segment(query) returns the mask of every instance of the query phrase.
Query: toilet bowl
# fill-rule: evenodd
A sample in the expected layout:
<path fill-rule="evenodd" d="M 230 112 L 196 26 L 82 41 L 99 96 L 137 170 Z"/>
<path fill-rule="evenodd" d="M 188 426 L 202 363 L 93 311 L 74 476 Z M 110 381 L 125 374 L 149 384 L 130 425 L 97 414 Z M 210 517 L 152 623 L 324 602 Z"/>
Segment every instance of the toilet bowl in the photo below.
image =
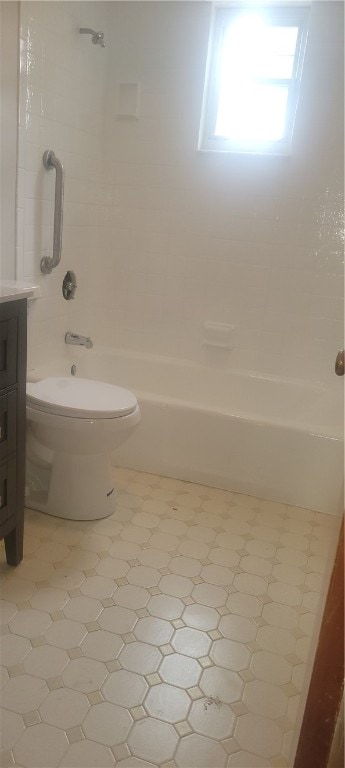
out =
<path fill-rule="evenodd" d="M 130 437 L 140 422 L 140 410 L 135 395 L 127 390 L 113 385 L 87 379 L 68 377 L 51 377 L 27 385 L 26 407 L 27 421 L 27 466 L 26 485 L 27 489 L 26 506 L 59 517 L 77 520 L 93 520 L 111 515 L 115 510 L 115 499 L 116 495 L 111 464 L 111 453 Z"/>

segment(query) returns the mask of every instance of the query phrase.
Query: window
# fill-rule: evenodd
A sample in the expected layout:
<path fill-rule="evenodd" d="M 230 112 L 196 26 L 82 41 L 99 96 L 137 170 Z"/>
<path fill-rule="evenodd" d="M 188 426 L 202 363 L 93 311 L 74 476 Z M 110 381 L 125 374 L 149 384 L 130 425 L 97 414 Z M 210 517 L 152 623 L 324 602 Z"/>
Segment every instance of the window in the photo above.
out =
<path fill-rule="evenodd" d="M 247 9 L 236 7 L 215 7 L 209 49 L 208 70 L 204 98 L 202 124 L 200 133 L 199 148 L 203 150 L 283 154 L 289 152 L 292 136 L 307 33 L 308 7 L 290 6 L 251 7 Z"/>

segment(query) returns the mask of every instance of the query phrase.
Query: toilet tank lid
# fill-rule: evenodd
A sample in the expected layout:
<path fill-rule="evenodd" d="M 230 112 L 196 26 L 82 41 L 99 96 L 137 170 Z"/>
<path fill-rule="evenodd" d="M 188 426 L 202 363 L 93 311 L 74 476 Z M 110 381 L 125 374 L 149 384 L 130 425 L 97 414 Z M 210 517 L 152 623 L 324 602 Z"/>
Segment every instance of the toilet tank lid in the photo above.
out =
<path fill-rule="evenodd" d="M 26 383 L 27 403 L 39 408 L 50 411 L 56 414 L 63 414 L 79 418 L 113 418 L 127 415 L 133 412 L 138 404 L 135 395 L 128 390 L 114 385 L 89 379 L 70 377 L 49 377 L 34 383 Z"/>

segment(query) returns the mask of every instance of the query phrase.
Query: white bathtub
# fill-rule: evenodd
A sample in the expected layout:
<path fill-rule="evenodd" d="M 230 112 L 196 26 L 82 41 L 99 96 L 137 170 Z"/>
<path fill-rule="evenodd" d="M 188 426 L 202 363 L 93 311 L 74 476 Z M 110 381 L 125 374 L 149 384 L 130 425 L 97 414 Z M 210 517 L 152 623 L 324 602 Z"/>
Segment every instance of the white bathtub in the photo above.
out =
<path fill-rule="evenodd" d="M 235 491 L 333 514 L 338 514 L 342 487 L 343 463 L 343 414 L 341 381 L 331 394 L 322 387 L 293 380 L 266 378 L 220 369 L 215 370 L 179 360 L 114 351 L 106 348 L 91 350 L 68 348 L 65 358 L 30 372 L 30 381 L 50 375 L 69 375 L 72 363 L 77 365 L 77 375 L 109 382 L 131 389 L 138 397 L 142 414 L 141 425 L 129 441 L 114 454 L 114 464 Z"/>

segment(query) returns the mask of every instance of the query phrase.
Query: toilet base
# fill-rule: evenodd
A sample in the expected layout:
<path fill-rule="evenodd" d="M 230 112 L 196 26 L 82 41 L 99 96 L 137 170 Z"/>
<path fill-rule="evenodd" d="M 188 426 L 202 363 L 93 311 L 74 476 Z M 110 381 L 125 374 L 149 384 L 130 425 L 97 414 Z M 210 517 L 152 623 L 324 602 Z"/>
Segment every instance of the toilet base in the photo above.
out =
<path fill-rule="evenodd" d="M 35 467 L 35 459 L 30 457 L 28 461 L 26 481 L 29 493 L 25 501 L 27 507 L 61 518 L 76 520 L 94 520 L 107 517 L 114 513 L 116 504 L 116 491 L 114 487 L 110 458 L 109 454 L 82 455 L 55 453 L 48 471 L 46 466 L 43 473 L 39 463 Z"/>

